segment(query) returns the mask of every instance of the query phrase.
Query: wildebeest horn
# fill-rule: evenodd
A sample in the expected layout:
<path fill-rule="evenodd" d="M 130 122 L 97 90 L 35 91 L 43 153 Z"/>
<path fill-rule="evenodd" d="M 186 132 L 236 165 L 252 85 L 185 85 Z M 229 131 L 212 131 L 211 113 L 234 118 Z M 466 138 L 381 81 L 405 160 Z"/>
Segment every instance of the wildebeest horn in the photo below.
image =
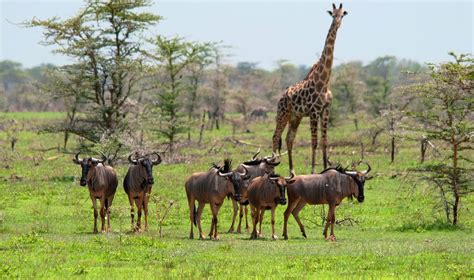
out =
<path fill-rule="evenodd" d="M 102 158 L 102 160 L 98 160 L 99 163 L 103 163 L 107 160 L 107 156 L 102 152 L 98 152 L 101 154 Z"/>
<path fill-rule="evenodd" d="M 368 167 L 369 168 L 365 171 L 363 171 L 364 175 L 368 174 L 371 170 L 371 166 L 366 162 L 362 162 L 360 163 L 365 163 Z"/>
<path fill-rule="evenodd" d="M 220 171 L 219 170 L 218 175 L 222 177 L 227 177 L 231 176 L 232 172 L 223 173 Z"/>
<path fill-rule="evenodd" d="M 293 170 L 290 172 L 290 177 L 285 177 L 283 178 L 287 181 L 289 181 L 295 177 L 295 174 Z"/>
<path fill-rule="evenodd" d="M 270 178 L 268 179 L 275 182 L 278 181 L 279 177 L 280 176 L 276 176 L 275 174 L 270 174 L 268 178 Z M 271 176 L 274 175 L 274 177 Z"/>
<path fill-rule="evenodd" d="M 155 165 L 160 164 L 162 160 L 161 161 L 161 156 L 157 153 L 159 152 L 153 152 L 152 154 L 156 155 L 157 157 L 157 159 L 155 160 L 151 160 L 152 164 Z"/>
<path fill-rule="evenodd" d="M 78 152 L 75 156 L 75 157 L 73 161 L 77 164 L 78 164 L 83 160 L 79 158 L 79 156 L 80 152 Z"/>
<path fill-rule="evenodd" d="M 275 157 L 270 158 L 272 159 L 265 158 L 264 160 L 266 164 L 273 166 L 277 166 L 281 163 L 279 161 L 277 162 L 270 162 L 276 159 L 275 158 Z"/>
<path fill-rule="evenodd" d="M 246 166 L 242 164 L 243 170 L 244 168 L 244 173 L 239 173 L 241 177 L 242 176 L 243 177 L 247 175 L 248 174 L 248 170 Z"/>
<path fill-rule="evenodd" d="M 133 164 L 137 164 L 139 162 L 136 160 L 132 160 L 132 155 L 131 153 L 128 157 L 129 162 Z"/>
<path fill-rule="evenodd" d="M 252 160 L 255 160 L 257 156 L 260 152 L 260 148 L 259 147 L 256 153 L 252 158 Z"/>

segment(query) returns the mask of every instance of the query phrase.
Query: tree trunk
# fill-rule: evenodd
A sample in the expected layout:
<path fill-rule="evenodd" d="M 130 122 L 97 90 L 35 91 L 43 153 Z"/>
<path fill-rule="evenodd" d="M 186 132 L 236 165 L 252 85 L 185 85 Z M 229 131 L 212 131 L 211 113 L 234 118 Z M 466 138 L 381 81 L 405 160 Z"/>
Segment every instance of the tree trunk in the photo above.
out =
<path fill-rule="evenodd" d="M 458 182 L 459 182 L 459 171 L 457 166 L 458 160 L 458 144 L 454 142 L 453 147 L 453 170 L 452 187 L 454 196 L 453 213 L 453 225 L 457 225 L 458 215 L 459 202 L 460 202 L 459 186 Z M 456 141 L 453 136 L 452 138 L 453 142 Z"/>
<path fill-rule="evenodd" d="M 395 162 L 394 161 L 395 155 L 395 137 L 392 136 L 391 141 L 391 163 Z"/>
<path fill-rule="evenodd" d="M 427 140 L 424 136 L 421 141 L 421 163 L 424 163 L 425 159 L 426 152 L 427 148 Z"/>
<path fill-rule="evenodd" d="M 200 145 L 203 137 L 203 134 L 205 126 L 205 117 L 207 112 L 205 111 L 207 110 L 204 110 L 201 121 L 201 125 L 200 129 L 198 145 Z"/>

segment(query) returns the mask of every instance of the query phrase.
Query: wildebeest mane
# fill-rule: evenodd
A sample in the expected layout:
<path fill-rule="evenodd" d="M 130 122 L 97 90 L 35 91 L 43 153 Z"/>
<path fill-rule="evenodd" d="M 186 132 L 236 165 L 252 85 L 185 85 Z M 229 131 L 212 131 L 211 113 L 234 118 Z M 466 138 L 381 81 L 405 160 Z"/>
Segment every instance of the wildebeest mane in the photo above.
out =
<path fill-rule="evenodd" d="M 258 165 L 264 160 L 262 159 L 255 159 L 253 160 L 247 161 L 242 164 L 252 166 L 256 165 Z"/>
<path fill-rule="evenodd" d="M 215 163 L 213 163 L 211 164 L 211 168 L 214 168 L 220 171 L 221 172 L 226 173 L 231 171 L 232 164 L 232 160 L 230 158 L 226 158 L 224 161 L 224 165 L 222 166 L 220 166 Z"/>
<path fill-rule="evenodd" d="M 321 174 L 322 174 L 330 170 L 335 170 L 339 172 L 339 173 L 346 174 L 346 168 L 342 167 L 342 165 L 338 164 L 334 167 L 331 167 L 327 168 L 320 173 Z"/>
<path fill-rule="evenodd" d="M 231 171 L 232 167 L 232 160 L 230 158 L 226 158 L 224 161 L 224 165 L 221 171 L 222 172 L 226 173 Z"/>
<path fill-rule="evenodd" d="M 221 168 L 221 166 L 220 166 L 215 163 L 211 163 L 211 165 L 210 169 L 214 168 L 215 169 L 220 170 Z"/>

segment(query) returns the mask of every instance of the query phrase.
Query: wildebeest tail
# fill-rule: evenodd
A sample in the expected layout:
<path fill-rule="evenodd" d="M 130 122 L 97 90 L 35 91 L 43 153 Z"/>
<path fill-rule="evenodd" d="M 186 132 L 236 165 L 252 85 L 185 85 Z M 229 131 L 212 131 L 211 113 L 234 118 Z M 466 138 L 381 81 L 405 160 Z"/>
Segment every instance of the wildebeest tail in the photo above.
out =
<path fill-rule="evenodd" d="M 196 227 L 197 225 L 197 212 L 196 207 L 194 204 L 193 214 L 194 212 L 193 217 L 193 222 Z"/>

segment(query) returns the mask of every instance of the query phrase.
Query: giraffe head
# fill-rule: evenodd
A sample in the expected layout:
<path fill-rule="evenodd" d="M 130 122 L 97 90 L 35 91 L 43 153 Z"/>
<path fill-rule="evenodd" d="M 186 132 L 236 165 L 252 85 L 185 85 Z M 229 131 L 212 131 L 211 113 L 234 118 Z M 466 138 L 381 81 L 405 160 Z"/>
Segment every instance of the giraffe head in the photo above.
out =
<path fill-rule="evenodd" d="M 332 4 L 333 8 L 332 12 L 328 10 L 328 13 L 333 17 L 333 21 L 336 25 L 337 28 L 339 28 L 343 17 L 348 14 L 348 12 L 343 10 L 342 7 L 342 2 L 337 9 L 335 4 Z"/>

